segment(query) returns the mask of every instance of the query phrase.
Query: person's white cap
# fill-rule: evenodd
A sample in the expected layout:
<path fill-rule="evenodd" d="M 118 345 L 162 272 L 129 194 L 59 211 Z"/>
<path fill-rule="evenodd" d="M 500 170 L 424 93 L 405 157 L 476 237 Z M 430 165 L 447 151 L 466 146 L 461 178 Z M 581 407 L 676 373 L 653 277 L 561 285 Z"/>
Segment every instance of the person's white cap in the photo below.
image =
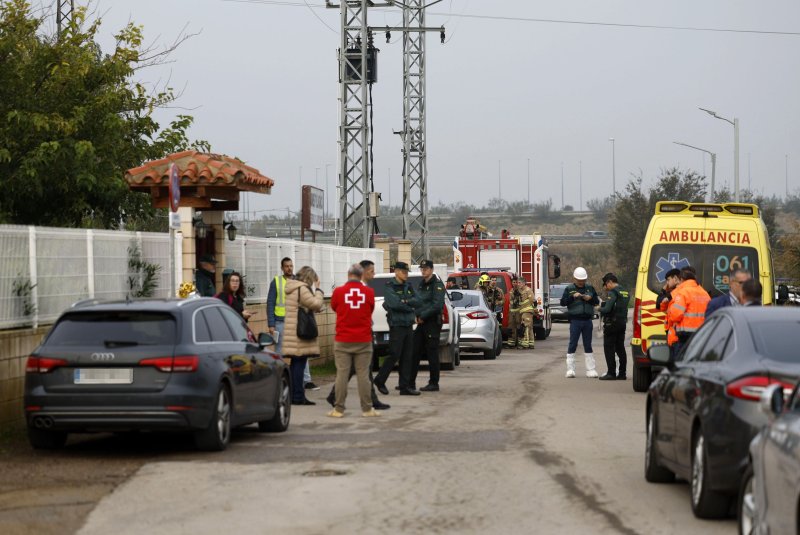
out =
<path fill-rule="evenodd" d="M 586 270 L 582 267 L 578 267 L 574 270 L 573 275 L 573 277 L 578 280 L 586 280 L 588 279 L 588 275 Z"/>

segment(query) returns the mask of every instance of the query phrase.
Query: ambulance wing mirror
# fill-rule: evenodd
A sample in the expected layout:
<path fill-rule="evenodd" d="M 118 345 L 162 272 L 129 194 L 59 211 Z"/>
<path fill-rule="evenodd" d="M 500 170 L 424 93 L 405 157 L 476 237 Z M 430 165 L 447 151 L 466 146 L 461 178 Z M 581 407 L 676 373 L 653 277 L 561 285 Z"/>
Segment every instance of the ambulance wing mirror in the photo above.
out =
<path fill-rule="evenodd" d="M 561 269 L 560 265 L 561 261 L 557 255 L 553 255 L 551 256 L 553 263 L 553 268 L 552 272 L 548 277 L 552 279 L 556 279 L 560 278 L 561 273 Z"/>

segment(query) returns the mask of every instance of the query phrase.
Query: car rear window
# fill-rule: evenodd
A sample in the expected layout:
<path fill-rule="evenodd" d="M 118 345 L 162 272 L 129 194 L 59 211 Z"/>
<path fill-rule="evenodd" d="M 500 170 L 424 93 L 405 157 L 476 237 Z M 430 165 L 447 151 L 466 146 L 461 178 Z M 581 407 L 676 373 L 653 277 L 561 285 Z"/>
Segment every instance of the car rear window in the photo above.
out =
<path fill-rule="evenodd" d="M 389 278 L 384 277 L 380 278 L 375 278 L 367 284 L 375 291 L 375 298 L 384 298 L 386 286 L 388 282 L 394 280 L 393 276 Z M 416 292 L 422 279 L 422 275 L 409 275 L 407 283 L 408 282 Z"/>
<path fill-rule="evenodd" d="M 99 311 L 95 312 L 78 312 L 67 314 L 56 324 L 46 340 L 46 345 L 74 346 L 102 344 L 109 347 L 144 345 L 171 345 L 176 343 L 176 323 L 174 317 L 168 313 L 133 311 Z"/>
<path fill-rule="evenodd" d="M 554 285 L 556 286 L 551 286 L 550 291 L 550 297 L 553 298 L 561 298 L 566 288 L 566 285 Z"/>
<path fill-rule="evenodd" d="M 756 351 L 760 354 L 772 360 L 784 362 L 800 362 L 800 355 L 797 351 L 797 342 L 795 338 L 787 333 L 793 333 L 800 328 L 800 321 L 771 321 L 750 323 L 749 325 Z"/>
<path fill-rule="evenodd" d="M 481 296 L 472 294 L 461 294 L 461 299 L 455 300 L 453 293 L 450 293 L 450 297 L 454 307 L 468 308 L 466 307 L 477 307 L 482 305 L 482 301 Z"/>

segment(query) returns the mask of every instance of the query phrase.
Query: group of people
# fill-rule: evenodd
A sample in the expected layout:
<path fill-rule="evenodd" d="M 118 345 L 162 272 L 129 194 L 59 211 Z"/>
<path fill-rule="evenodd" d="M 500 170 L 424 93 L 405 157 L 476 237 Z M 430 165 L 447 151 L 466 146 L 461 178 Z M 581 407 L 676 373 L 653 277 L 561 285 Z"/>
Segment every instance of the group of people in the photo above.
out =
<path fill-rule="evenodd" d="M 708 317 L 715 311 L 728 306 L 760 306 L 763 289 L 761 283 L 752 277 L 751 273 L 742 269 L 735 270 L 729 277 L 729 292 L 718 296 L 712 299 L 697 281 L 696 271 L 691 265 L 678 269 L 672 269 L 666 273 L 664 286 L 656 301 L 656 308 L 666 313 L 665 328 L 667 332 L 667 342 L 670 347 L 673 357 L 677 355 L 693 333 L 697 331 Z"/>
<path fill-rule="evenodd" d="M 566 357 L 566 378 L 575 378 L 575 353 L 581 338 L 583 343 L 586 377 L 604 380 L 627 380 L 627 357 L 625 346 L 629 292 L 620 286 L 617 276 L 613 273 L 606 273 L 601 280 L 609 296 L 602 304 L 599 311 L 602 319 L 604 340 L 603 344 L 607 370 L 604 375 L 598 376 L 592 348 L 593 316 L 600 301 L 596 291 L 588 282 L 588 274 L 582 266 L 574 270 L 572 283 L 565 290 L 561 299 L 561 305 L 566 306 L 570 324 L 570 334 Z M 665 313 L 665 329 L 667 333 L 667 342 L 674 357 L 714 311 L 727 306 L 761 306 L 762 286 L 748 271 L 741 269 L 735 270 L 729 277 L 729 291 L 712 299 L 698 282 L 695 268 L 687 266 L 680 269 L 672 269 L 666 273 L 664 285 L 656 301 L 656 308 Z M 615 366 L 618 358 L 620 367 Z"/>

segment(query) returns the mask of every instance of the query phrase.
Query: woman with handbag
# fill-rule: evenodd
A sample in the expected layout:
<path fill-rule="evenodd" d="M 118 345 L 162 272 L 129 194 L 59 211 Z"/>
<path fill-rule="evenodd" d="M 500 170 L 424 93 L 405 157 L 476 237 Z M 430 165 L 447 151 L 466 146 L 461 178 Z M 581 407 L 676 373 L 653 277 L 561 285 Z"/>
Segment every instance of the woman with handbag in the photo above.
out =
<path fill-rule="evenodd" d="M 294 278 L 287 281 L 285 288 L 285 302 L 286 312 L 282 348 L 283 356 L 291 359 L 290 368 L 292 383 L 292 405 L 316 405 L 306 398 L 303 379 L 303 374 L 308 357 L 317 357 L 321 354 L 318 342 L 318 332 L 314 313 L 321 310 L 324 302 L 323 293 L 318 287 L 320 282 L 317 274 L 310 266 L 304 266 L 297 273 Z"/>

